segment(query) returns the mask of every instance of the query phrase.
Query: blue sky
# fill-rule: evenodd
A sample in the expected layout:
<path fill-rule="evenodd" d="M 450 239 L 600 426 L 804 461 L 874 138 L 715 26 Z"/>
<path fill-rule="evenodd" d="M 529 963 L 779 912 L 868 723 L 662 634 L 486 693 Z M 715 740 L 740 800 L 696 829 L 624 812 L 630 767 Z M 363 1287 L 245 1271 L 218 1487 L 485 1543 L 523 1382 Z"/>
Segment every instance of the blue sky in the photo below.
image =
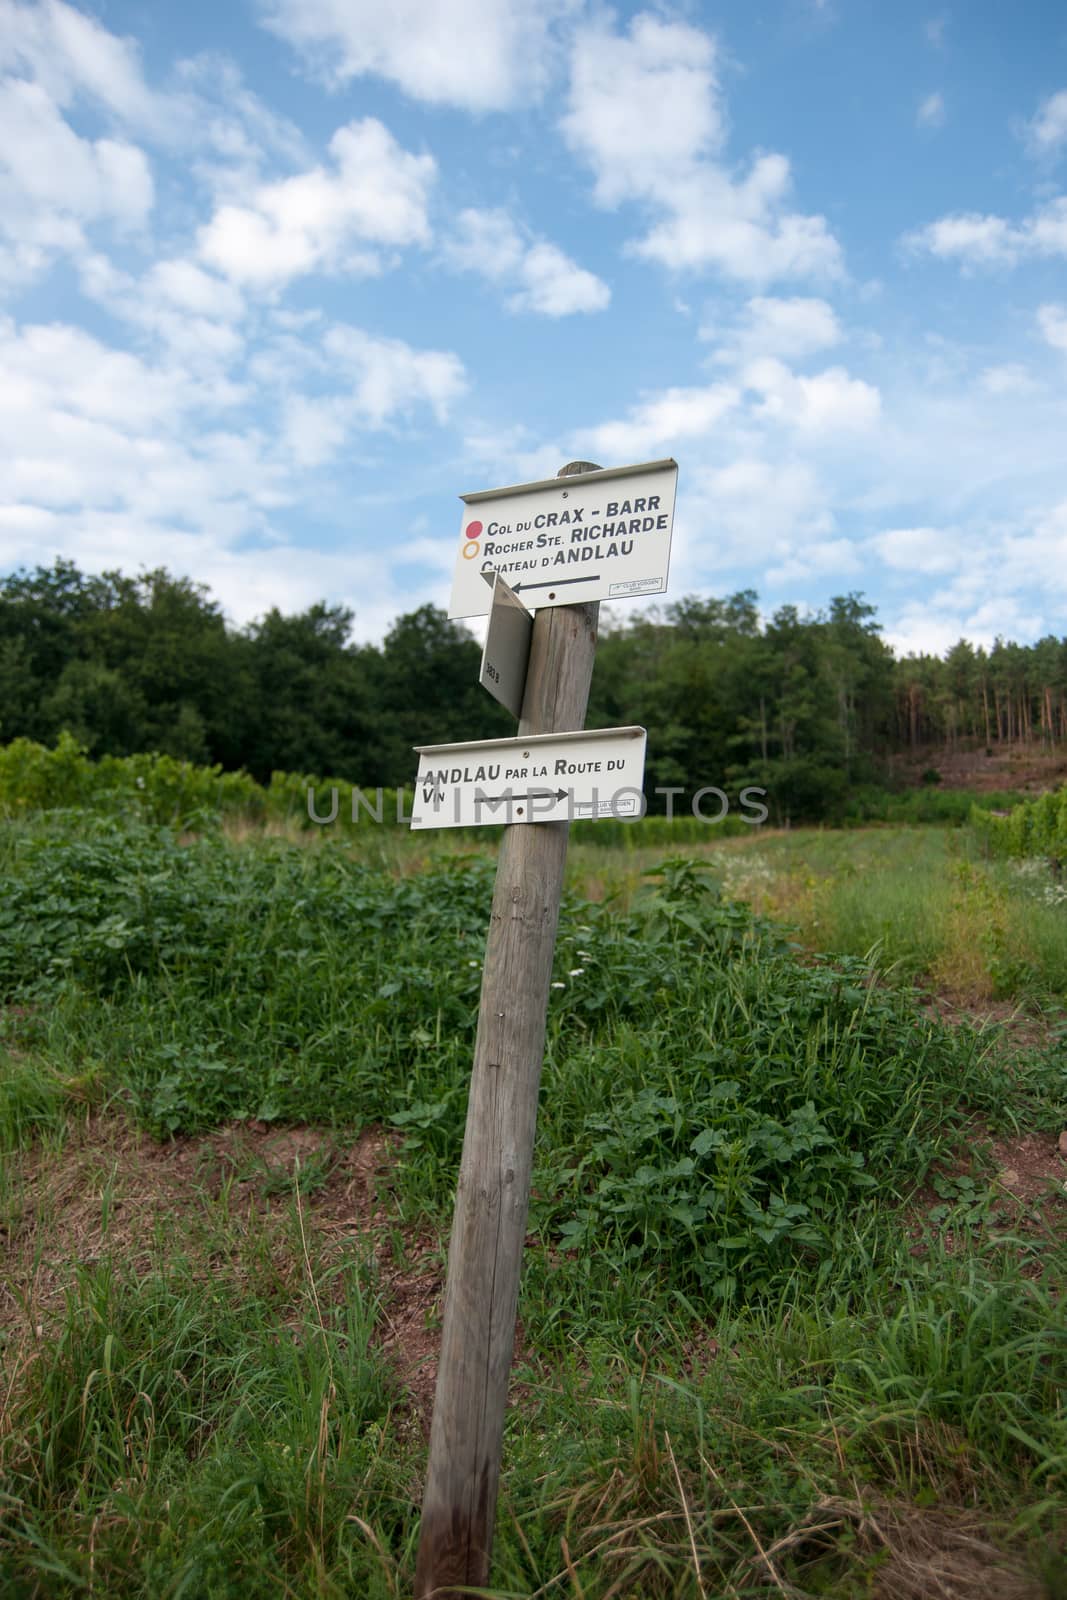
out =
<path fill-rule="evenodd" d="M 756 588 L 764 612 L 862 590 L 899 650 L 1063 633 L 1067 577 L 1067 11 L 1058 0 L 975 0 L 938 7 L 905 0 L 736 0 L 731 5 L 609 6 L 578 0 L 188 0 L 99 0 L 92 6 L 0 0 L 0 572 L 67 555 L 88 571 L 163 565 L 207 583 L 235 622 L 325 598 L 354 608 L 357 638 L 378 639 L 398 613 L 447 599 L 463 493 L 548 476 L 576 455 L 609 467 L 674 455 L 681 467 L 670 598 Z"/>

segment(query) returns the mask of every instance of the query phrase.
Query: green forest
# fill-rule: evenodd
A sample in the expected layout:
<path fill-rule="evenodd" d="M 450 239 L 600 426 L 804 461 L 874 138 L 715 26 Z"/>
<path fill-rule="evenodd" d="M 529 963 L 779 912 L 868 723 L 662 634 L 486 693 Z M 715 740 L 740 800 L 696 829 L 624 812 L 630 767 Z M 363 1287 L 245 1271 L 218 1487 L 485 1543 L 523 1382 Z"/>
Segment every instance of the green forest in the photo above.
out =
<path fill-rule="evenodd" d="M 398 618 L 380 645 L 354 643 L 352 611 L 323 602 L 291 616 L 274 609 L 244 628 L 233 628 L 206 587 L 160 569 L 129 576 L 116 571 L 93 576 L 61 560 L 0 578 L 0 743 L 23 737 L 51 745 L 67 731 L 94 757 L 156 751 L 185 760 L 245 770 L 264 783 L 276 771 L 338 775 L 363 786 L 403 786 L 414 774 L 413 744 L 510 735 L 514 722 L 477 684 L 480 648 L 466 628 L 429 604 Z M 891 786 L 893 758 L 948 748 L 1023 743 L 1047 748 L 1067 743 L 1067 638 L 1047 637 L 1028 647 L 998 640 L 989 652 L 962 640 L 944 655 L 898 658 L 884 641 L 874 608 L 856 593 L 831 599 L 824 612 L 803 617 L 790 605 L 762 618 L 755 590 L 721 598 L 686 597 L 653 613 L 604 621 L 587 725 L 640 723 L 649 729 L 647 783 L 651 811 L 664 808 L 656 788 L 762 785 L 771 797 L 774 820 L 835 819 L 863 786 Z"/>

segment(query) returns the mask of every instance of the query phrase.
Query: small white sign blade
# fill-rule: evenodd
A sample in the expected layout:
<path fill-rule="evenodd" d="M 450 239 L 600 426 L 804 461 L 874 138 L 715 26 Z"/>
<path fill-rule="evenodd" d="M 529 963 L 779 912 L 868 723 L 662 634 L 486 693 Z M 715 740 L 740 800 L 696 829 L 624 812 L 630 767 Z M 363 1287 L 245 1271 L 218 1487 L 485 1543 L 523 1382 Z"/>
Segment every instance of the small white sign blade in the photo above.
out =
<path fill-rule="evenodd" d="M 647 736 L 644 728 L 637 726 L 460 744 L 417 747 L 420 758 L 411 818 L 412 829 L 439 828 L 603 818 L 635 818 L 644 814 L 643 783 Z"/>
<path fill-rule="evenodd" d="M 531 643 L 533 617 L 499 572 L 484 575 L 491 579 L 491 603 L 487 633 L 482 655 L 479 681 L 492 695 L 518 718 L 521 714 Z"/>
<path fill-rule="evenodd" d="M 655 462 L 598 471 L 465 495 L 449 611 L 450 618 L 482 616 L 490 610 L 490 596 L 481 575 L 499 571 L 523 602 L 533 608 L 638 598 L 666 590 L 678 471 L 673 458 Z"/>

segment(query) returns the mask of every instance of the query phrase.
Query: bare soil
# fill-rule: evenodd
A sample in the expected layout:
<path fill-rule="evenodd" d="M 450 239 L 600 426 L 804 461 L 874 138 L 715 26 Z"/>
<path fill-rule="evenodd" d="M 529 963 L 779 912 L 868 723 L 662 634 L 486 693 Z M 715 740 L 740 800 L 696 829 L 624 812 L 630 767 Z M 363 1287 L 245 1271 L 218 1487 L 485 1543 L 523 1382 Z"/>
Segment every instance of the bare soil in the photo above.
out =
<path fill-rule="evenodd" d="M 1038 793 L 1058 787 L 1067 781 L 1067 758 L 1063 751 L 1050 751 L 1039 746 L 1019 744 L 969 747 L 933 746 L 892 758 L 892 768 L 903 782 L 920 788 L 925 772 L 936 771 L 940 776 L 940 787 L 947 789 L 967 789 L 982 792 L 1017 790 L 1029 793 Z"/>
<path fill-rule="evenodd" d="M 329 1131 L 307 1126 L 274 1127 L 257 1121 L 232 1123 L 207 1135 L 158 1142 L 115 1115 L 89 1115 L 68 1136 L 61 1151 L 34 1148 L 11 1161 L 15 1205 L 0 1217 L 0 1246 L 7 1268 L 0 1286 L 0 1331 L 19 1343 L 47 1337 L 78 1267 L 108 1258 L 141 1275 L 159 1267 L 161 1237 L 177 1252 L 204 1253 L 204 1276 L 221 1267 L 240 1274 L 241 1245 L 254 1231 L 267 1239 L 273 1291 L 292 1308 L 294 1324 L 303 1313 L 306 1268 L 293 1226 L 294 1199 L 300 1194 L 298 1219 L 327 1297 L 335 1277 L 327 1270 L 347 1251 L 372 1252 L 380 1310 L 375 1339 L 397 1373 L 400 1416 L 427 1438 L 435 1388 L 445 1254 L 437 1237 L 395 1222 L 385 1203 L 390 1168 L 402 1136 L 379 1126 L 367 1126 L 352 1143 L 339 1140 Z M 516 1332 L 514 1368 L 531 1359 L 519 1324 Z M 314 1174 L 307 1193 L 299 1193 L 300 1174 Z M 226 1261 L 218 1257 L 220 1239 L 226 1240 Z"/>

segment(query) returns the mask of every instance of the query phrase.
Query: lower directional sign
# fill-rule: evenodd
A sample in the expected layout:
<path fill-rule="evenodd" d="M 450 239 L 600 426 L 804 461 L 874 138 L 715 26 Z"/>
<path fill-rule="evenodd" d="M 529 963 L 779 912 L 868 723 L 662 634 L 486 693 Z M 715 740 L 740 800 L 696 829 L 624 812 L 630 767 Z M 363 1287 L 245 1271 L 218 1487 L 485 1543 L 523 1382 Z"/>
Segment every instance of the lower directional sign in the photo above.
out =
<path fill-rule="evenodd" d="M 414 829 L 603 818 L 635 818 L 643 814 L 643 780 L 647 731 L 639 726 L 459 744 L 416 747 L 420 758 L 411 822 Z"/>

